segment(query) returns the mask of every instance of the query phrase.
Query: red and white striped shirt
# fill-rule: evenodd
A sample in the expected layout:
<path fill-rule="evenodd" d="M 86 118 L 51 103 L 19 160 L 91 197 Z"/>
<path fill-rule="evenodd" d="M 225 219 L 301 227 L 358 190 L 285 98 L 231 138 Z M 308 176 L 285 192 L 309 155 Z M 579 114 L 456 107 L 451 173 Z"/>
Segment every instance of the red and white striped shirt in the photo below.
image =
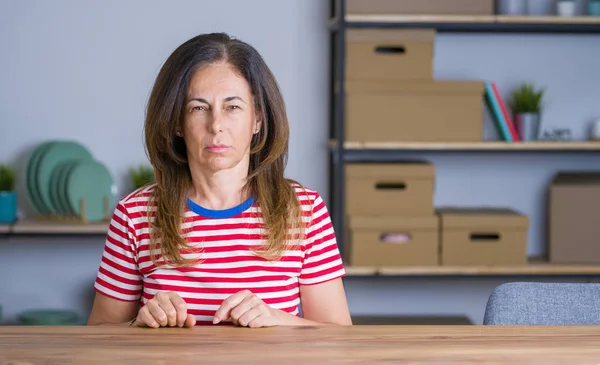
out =
<path fill-rule="evenodd" d="M 225 210 L 212 210 L 201 207 L 189 200 L 184 213 L 185 221 L 182 227 L 182 235 L 197 251 L 183 255 L 185 259 L 200 258 L 201 262 L 192 267 L 180 268 L 169 266 L 155 267 L 149 256 L 149 220 L 147 212 L 152 186 L 137 190 L 119 201 L 112 217 L 94 287 L 98 292 L 118 300 L 127 301 L 138 301 L 142 307 L 159 291 L 175 291 L 187 302 L 188 313 L 196 316 L 197 324 L 211 324 L 215 312 L 226 298 L 242 290 L 248 289 L 272 307 L 297 315 L 300 302 L 299 285 L 313 285 L 344 276 L 344 270 L 328 211 L 320 195 L 312 190 L 294 185 L 303 210 L 303 219 L 307 226 L 304 239 L 297 248 L 286 250 L 280 260 L 269 261 L 256 255 L 251 248 L 263 246 L 264 231 L 259 204 L 250 199 L 236 207 Z"/>

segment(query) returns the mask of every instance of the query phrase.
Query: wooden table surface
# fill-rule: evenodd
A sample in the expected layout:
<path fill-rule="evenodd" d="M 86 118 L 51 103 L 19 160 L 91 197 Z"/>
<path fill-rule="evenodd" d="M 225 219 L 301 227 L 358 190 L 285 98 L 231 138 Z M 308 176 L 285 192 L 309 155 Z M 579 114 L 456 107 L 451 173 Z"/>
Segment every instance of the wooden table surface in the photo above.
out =
<path fill-rule="evenodd" d="M 0 327 L 0 364 L 107 364 L 111 362 L 119 364 L 240 364 L 400 364 L 537 364 L 600 364 L 600 327 L 498 327 L 476 326 L 362 326 L 340 327 L 281 327 L 261 329 L 222 327 L 198 327 L 191 329 L 172 328 L 150 329 L 122 327 Z"/>

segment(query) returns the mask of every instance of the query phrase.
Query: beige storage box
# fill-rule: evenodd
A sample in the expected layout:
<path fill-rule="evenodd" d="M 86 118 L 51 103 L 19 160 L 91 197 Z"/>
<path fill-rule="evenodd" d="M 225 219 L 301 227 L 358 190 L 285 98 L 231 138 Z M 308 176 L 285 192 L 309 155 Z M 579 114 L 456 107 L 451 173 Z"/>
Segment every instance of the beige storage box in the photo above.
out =
<path fill-rule="evenodd" d="M 484 83 L 477 81 L 431 81 L 428 82 L 348 82 L 346 102 L 346 128 L 345 137 L 346 141 L 373 142 L 477 142 L 483 140 Z"/>
<path fill-rule="evenodd" d="M 419 29 L 351 29 L 347 31 L 346 66 L 346 80 L 431 80 L 433 76 L 433 55 L 435 35 L 435 30 Z"/>
<path fill-rule="evenodd" d="M 409 162 L 354 164 L 347 164 L 345 168 L 346 180 L 345 198 L 346 210 L 346 215 L 387 216 L 391 215 L 428 216 L 435 214 L 434 203 L 434 181 L 435 169 L 433 164 L 420 161 Z"/>
<path fill-rule="evenodd" d="M 346 14 L 374 14 L 397 15 L 494 15 L 494 0 L 346 0 Z M 537 2 L 543 0 L 533 0 Z"/>
<path fill-rule="evenodd" d="M 524 265 L 528 263 L 527 254 L 527 244 L 529 221 L 528 217 L 510 209 L 490 208 L 475 209 L 457 208 L 440 208 L 436 210 L 440 218 L 441 240 L 441 265 Z"/>
<path fill-rule="evenodd" d="M 553 180 L 549 193 L 549 261 L 553 263 L 568 264 L 586 263 L 591 264 L 600 263 L 600 172 L 596 173 L 574 172 L 570 173 L 558 173 Z"/>
<path fill-rule="evenodd" d="M 349 217 L 348 245 L 345 249 L 345 260 L 349 265 L 378 267 L 385 266 L 438 266 L 439 250 L 439 238 L 438 229 L 439 221 L 435 215 L 425 217 L 375 217 L 357 216 Z"/>

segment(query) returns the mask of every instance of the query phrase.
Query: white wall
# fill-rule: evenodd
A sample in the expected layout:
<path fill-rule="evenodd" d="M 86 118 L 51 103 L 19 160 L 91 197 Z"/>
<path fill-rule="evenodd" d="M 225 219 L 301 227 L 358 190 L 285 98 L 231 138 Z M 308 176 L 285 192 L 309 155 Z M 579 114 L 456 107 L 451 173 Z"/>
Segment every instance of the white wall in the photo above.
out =
<path fill-rule="evenodd" d="M 288 173 L 305 184 L 326 193 L 327 158 L 324 154 L 327 134 L 327 78 L 323 77 L 327 71 L 326 3 L 321 1 L 194 1 L 190 0 L 164 1 L 117 0 L 89 1 L 67 0 L 47 1 L 37 0 L 13 1 L 1 0 L 0 5 L 0 44 L 2 48 L 0 63 L 1 136 L 0 153 L 3 160 L 15 161 L 35 144 L 47 139 L 60 138 L 76 139 L 87 146 L 98 159 L 106 163 L 119 181 L 122 194 L 127 192 L 126 175 L 128 167 L 147 162 L 143 147 L 142 131 L 144 107 L 155 77 L 164 60 L 181 43 L 199 33 L 225 31 L 250 43 L 261 53 L 279 81 L 287 103 L 292 135 Z"/>
<path fill-rule="evenodd" d="M 146 161 L 142 144 L 142 123 L 145 103 L 155 76 L 161 64 L 177 45 L 198 33 L 224 30 L 249 42 L 260 51 L 280 82 L 288 108 L 292 132 L 288 175 L 320 191 L 327 200 L 328 155 L 325 148 L 328 130 L 328 0 L 237 0 L 217 1 L 185 0 L 170 1 L 114 0 L 92 1 L 68 0 L 0 0 L 0 160 L 23 162 L 33 145 L 49 138 L 74 138 L 87 145 L 97 158 L 106 163 L 119 181 L 120 192 L 127 192 L 126 176 L 127 168 Z M 441 35 L 436 45 L 435 74 L 437 78 L 485 78 L 495 80 L 504 94 L 521 80 L 533 80 L 548 87 L 548 107 L 545 119 L 548 125 L 568 125 L 574 128 L 575 136 L 582 137 L 586 122 L 600 115 L 600 78 L 598 36 Z M 592 154 L 459 154 L 436 153 L 427 155 L 437 164 L 436 204 L 505 204 L 519 209 L 532 216 L 530 254 L 545 253 L 543 234 L 543 194 L 553 170 L 558 169 L 600 169 L 600 158 Z M 103 244 L 102 237 L 90 238 L 0 238 L 0 302 L 8 320 L 24 309 L 46 307 L 68 307 L 87 315 L 92 295 L 92 285 Z M 476 323 L 481 323 L 485 301 L 494 286 L 506 280 L 518 280 L 524 278 L 454 279 L 410 279 L 348 278 L 346 282 L 351 310 L 356 314 L 465 314 Z M 463 185 L 466 177 L 477 185 L 467 191 Z M 22 198 L 24 213 L 30 212 Z"/>
<path fill-rule="evenodd" d="M 107 164 L 117 180 L 121 196 L 128 191 L 127 168 L 147 162 L 143 147 L 142 131 L 144 108 L 155 77 L 162 63 L 179 44 L 199 33 L 225 31 L 250 43 L 261 53 L 279 81 L 287 104 L 292 136 L 287 174 L 327 196 L 327 181 L 328 69 L 327 2 L 319 0 L 304 1 L 246 0 L 220 1 L 179 0 L 175 1 L 121 0 L 85 1 L 73 0 L 28 0 L 20 1 L 0 0 L 0 161 L 18 162 L 21 168 L 34 144 L 53 138 L 78 140 L 90 149 L 97 159 Z M 0 239 L 0 304 L 8 318 L 27 308 L 62 306 L 75 308 L 85 314 L 88 309 L 91 286 L 99 261 L 103 240 L 99 238 L 30 238 Z M 32 211 L 19 188 L 24 215 Z"/>

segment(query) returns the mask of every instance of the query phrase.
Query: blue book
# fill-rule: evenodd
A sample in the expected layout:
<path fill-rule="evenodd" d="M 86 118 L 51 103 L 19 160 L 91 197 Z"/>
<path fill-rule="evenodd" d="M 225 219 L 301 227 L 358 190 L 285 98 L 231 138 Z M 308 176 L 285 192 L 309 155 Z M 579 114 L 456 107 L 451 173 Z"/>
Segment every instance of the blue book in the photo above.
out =
<path fill-rule="evenodd" d="M 506 122 L 498 101 L 495 96 L 490 82 L 486 81 L 485 84 L 485 99 L 492 116 L 495 121 L 497 125 L 501 135 L 504 140 L 509 142 L 513 142 L 512 136 Z"/>

